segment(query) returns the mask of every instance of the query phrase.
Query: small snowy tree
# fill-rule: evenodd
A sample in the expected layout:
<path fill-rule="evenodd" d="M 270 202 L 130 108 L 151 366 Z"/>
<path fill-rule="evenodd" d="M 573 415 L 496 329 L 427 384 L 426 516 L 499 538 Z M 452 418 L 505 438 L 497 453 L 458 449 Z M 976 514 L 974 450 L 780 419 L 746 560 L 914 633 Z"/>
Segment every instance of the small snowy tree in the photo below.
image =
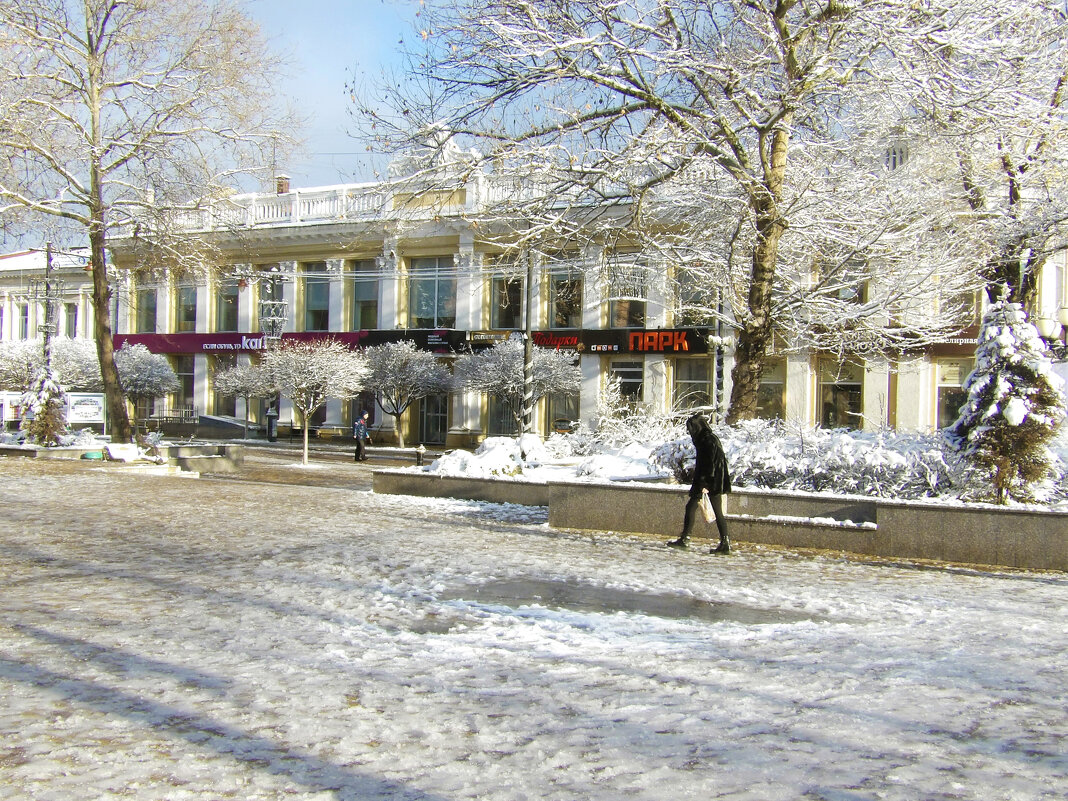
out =
<path fill-rule="evenodd" d="M 449 372 L 431 352 L 418 350 L 413 342 L 405 341 L 370 347 L 363 352 L 368 369 L 368 374 L 365 384 L 366 388 L 376 393 L 377 401 L 384 412 L 394 417 L 399 446 L 404 447 L 403 430 L 401 424 L 401 417 L 414 401 L 434 393 L 447 390 L 451 380 Z"/>
<path fill-rule="evenodd" d="M 214 388 L 220 395 L 242 397 L 245 403 L 244 438 L 248 438 L 249 418 L 249 409 L 252 397 L 266 397 L 272 393 L 269 377 L 265 369 L 260 365 L 247 364 L 235 366 L 219 372 L 214 379 Z"/>
<path fill-rule="evenodd" d="M 0 389 L 11 391 L 25 392 L 29 390 L 42 356 L 42 346 L 40 340 L 12 340 L 0 342 Z"/>
<path fill-rule="evenodd" d="M 505 402 L 520 427 L 524 394 L 524 343 L 515 339 L 496 343 L 486 350 L 461 356 L 454 365 L 454 380 L 457 386 L 467 390 L 486 392 L 495 395 Z M 574 394 L 579 391 L 581 375 L 572 353 L 544 348 L 533 347 L 533 362 L 532 403 L 536 403 L 544 396 L 555 393 Z"/>
<path fill-rule="evenodd" d="M 139 401 L 153 401 L 157 398 L 178 390 L 180 383 L 177 376 L 165 356 L 153 353 L 141 344 L 123 346 L 115 355 L 115 361 L 124 395 L 135 404 Z"/>
<path fill-rule="evenodd" d="M 1008 499 L 1029 500 L 1033 497 L 1029 486 L 1047 477 L 1053 459 L 1048 447 L 1065 415 L 1065 398 L 1061 388 L 1064 383 L 1053 372 L 1049 355 L 1034 326 L 1029 323 L 1021 305 L 1003 300 L 992 305 L 985 315 L 979 338 L 975 368 L 965 381 L 968 398 L 957 421 L 946 433 L 949 446 L 981 470 L 990 471 L 997 501 L 1004 504 Z"/>
<path fill-rule="evenodd" d="M 48 367 L 41 367 L 36 372 L 30 389 L 21 397 L 20 404 L 24 410 L 22 428 L 30 439 L 40 445 L 46 446 L 59 444 L 58 435 L 66 429 L 66 396 L 56 377 L 55 371 Z"/>
<path fill-rule="evenodd" d="M 308 422 L 312 414 L 330 398 L 341 399 L 351 398 L 361 391 L 366 369 L 361 357 L 336 340 L 325 339 L 308 342 L 283 341 L 279 347 L 266 352 L 263 362 L 271 387 L 290 400 L 300 415 L 303 431 L 303 445 L 302 464 L 308 464 Z"/>

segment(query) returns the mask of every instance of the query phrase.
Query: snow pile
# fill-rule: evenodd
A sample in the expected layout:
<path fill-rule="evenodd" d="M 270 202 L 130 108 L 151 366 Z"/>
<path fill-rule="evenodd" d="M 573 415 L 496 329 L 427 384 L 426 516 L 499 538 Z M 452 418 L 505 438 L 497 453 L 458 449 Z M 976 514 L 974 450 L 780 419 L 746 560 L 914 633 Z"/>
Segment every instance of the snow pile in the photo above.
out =
<path fill-rule="evenodd" d="M 526 435 L 519 439 L 496 437 L 487 438 L 474 453 L 461 450 L 449 452 L 433 462 L 424 470 L 447 476 L 456 476 L 498 478 L 527 478 L 523 474 L 525 468 L 535 468 L 549 456 L 540 438 L 534 435 Z"/>

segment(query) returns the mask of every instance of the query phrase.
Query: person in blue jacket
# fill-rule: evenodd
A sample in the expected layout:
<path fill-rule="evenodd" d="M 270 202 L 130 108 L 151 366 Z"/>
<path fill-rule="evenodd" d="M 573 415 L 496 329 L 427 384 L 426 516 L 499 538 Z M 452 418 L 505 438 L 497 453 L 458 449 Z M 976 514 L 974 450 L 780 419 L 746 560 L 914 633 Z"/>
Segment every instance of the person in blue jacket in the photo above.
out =
<path fill-rule="evenodd" d="M 363 411 L 353 425 L 353 435 L 355 442 L 355 461 L 359 462 L 367 460 L 365 449 L 365 442 L 370 442 L 369 429 L 369 412 Z"/>
<path fill-rule="evenodd" d="M 703 490 L 707 490 L 715 517 L 720 539 L 718 544 L 710 553 L 726 554 L 731 551 L 726 518 L 722 505 L 722 495 L 731 492 L 731 482 L 727 460 L 722 444 L 703 415 L 697 414 L 687 420 L 686 427 L 695 445 L 696 457 L 693 477 L 685 512 L 683 529 L 681 535 L 667 544 L 673 547 L 685 548 L 688 544 L 696 514 L 700 504 Z"/>

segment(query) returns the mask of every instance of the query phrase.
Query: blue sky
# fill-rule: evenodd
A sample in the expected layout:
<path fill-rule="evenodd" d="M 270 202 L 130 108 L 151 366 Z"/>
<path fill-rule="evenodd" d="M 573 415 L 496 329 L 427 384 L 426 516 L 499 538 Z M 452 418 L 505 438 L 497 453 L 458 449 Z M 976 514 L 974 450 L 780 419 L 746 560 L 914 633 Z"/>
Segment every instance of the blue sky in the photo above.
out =
<path fill-rule="evenodd" d="M 412 22 L 419 7 L 419 0 L 250 0 L 248 10 L 275 46 L 289 61 L 289 79 L 280 89 L 292 98 L 301 114 L 309 120 L 304 134 L 307 152 L 279 165 L 279 170 L 291 176 L 293 187 L 321 185 L 371 179 L 371 160 L 362 144 L 346 133 L 351 127 L 348 113 L 350 104 L 344 87 L 355 69 L 374 74 L 397 59 L 398 40 L 411 38 Z"/>

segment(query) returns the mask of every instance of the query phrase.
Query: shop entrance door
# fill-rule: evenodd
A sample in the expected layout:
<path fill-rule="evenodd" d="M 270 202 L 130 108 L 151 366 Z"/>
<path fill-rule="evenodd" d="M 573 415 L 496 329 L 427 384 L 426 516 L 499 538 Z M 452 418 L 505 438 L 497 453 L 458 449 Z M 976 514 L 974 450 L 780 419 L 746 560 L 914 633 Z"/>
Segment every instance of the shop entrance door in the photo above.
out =
<path fill-rule="evenodd" d="M 448 426 L 448 396 L 443 394 L 425 396 L 420 405 L 419 443 L 429 445 L 445 445 Z"/>

